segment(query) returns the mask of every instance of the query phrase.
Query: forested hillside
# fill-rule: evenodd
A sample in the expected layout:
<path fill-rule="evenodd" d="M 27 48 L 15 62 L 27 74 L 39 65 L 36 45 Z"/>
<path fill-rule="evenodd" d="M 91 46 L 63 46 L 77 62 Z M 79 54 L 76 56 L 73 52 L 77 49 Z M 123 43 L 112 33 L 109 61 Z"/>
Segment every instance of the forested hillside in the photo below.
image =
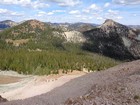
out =
<path fill-rule="evenodd" d="M 64 73 L 67 73 L 68 71 L 79 70 L 89 70 L 87 71 L 102 70 L 111 67 L 118 64 L 120 62 L 113 59 L 98 54 L 92 53 L 82 50 L 81 45 L 82 47 L 82 43 L 73 43 L 67 42 L 64 36 L 64 32 L 60 29 L 51 27 L 51 26 L 42 22 L 35 20 L 30 20 L 11 28 L 7 29 L 4 31 L 0 33 L 0 69 L 3 70 L 12 70 L 16 71 L 20 73 L 29 74 L 35 74 L 40 75 L 51 74 L 51 73 L 55 74 L 59 73 L 59 70 L 63 70 Z"/>

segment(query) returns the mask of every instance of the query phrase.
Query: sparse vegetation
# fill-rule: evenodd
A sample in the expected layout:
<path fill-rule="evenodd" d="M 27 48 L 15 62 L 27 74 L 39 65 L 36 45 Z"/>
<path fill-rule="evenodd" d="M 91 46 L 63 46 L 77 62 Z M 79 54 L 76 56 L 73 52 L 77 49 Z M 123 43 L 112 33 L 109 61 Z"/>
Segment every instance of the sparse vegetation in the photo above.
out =
<path fill-rule="evenodd" d="M 134 98 L 136 100 L 140 99 L 140 96 L 139 95 L 135 95 Z"/>

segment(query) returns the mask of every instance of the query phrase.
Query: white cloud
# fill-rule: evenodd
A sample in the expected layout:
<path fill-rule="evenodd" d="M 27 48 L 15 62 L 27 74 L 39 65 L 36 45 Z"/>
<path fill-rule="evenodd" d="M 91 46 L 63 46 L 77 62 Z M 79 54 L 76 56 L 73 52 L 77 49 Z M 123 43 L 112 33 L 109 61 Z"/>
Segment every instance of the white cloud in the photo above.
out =
<path fill-rule="evenodd" d="M 29 5 L 30 6 L 33 8 L 37 9 L 40 8 L 44 8 L 49 7 L 49 4 L 46 4 L 39 1 L 33 1 L 35 2 L 30 2 Z"/>
<path fill-rule="evenodd" d="M 73 6 L 77 5 L 81 3 L 79 0 L 75 1 L 71 0 L 68 0 L 64 2 L 59 4 L 61 6 Z"/>
<path fill-rule="evenodd" d="M 79 14 L 81 12 L 78 10 L 73 10 L 68 13 L 70 14 Z"/>
<path fill-rule="evenodd" d="M 92 4 L 89 8 L 89 9 L 94 10 L 100 10 L 101 8 L 95 4 Z"/>
<path fill-rule="evenodd" d="M 65 10 L 54 10 L 51 12 L 58 13 L 63 13 L 67 11 Z"/>
<path fill-rule="evenodd" d="M 1 3 L 6 4 L 19 4 L 26 5 L 30 3 L 32 1 L 28 0 L 1 0 Z"/>
<path fill-rule="evenodd" d="M 59 6 L 74 6 L 82 3 L 81 0 L 45 0 L 43 1 L 48 1 L 58 3 Z"/>
<path fill-rule="evenodd" d="M 108 2 L 104 4 L 104 6 L 105 8 L 110 6 L 110 3 Z"/>
<path fill-rule="evenodd" d="M 93 19 L 94 18 L 90 16 L 89 19 Z"/>
<path fill-rule="evenodd" d="M 139 5 L 140 4 L 140 0 L 114 0 L 112 1 L 118 4 L 129 5 Z"/>
<path fill-rule="evenodd" d="M 88 9 L 83 9 L 82 11 L 85 13 L 89 13 L 91 11 Z"/>
<path fill-rule="evenodd" d="M 133 14 L 133 16 L 137 16 L 137 14 Z"/>
<path fill-rule="evenodd" d="M 56 13 L 63 13 L 67 11 L 64 10 L 55 10 L 48 12 L 48 13 L 44 11 L 39 11 L 37 15 L 38 16 L 51 15 L 52 15 Z"/>
<path fill-rule="evenodd" d="M 28 0 L 1 0 L 0 4 L 13 5 L 19 5 L 25 7 L 30 7 L 36 9 L 40 8 L 49 7 L 49 4 L 44 3 L 38 0 L 34 1 Z"/>
<path fill-rule="evenodd" d="M 109 9 L 107 12 L 107 13 L 104 14 L 104 18 L 107 19 L 120 20 L 124 18 L 121 16 L 120 15 L 120 11 L 116 10 Z"/>
<path fill-rule="evenodd" d="M 48 12 L 47 15 L 53 15 L 55 13 L 53 12 Z"/>
<path fill-rule="evenodd" d="M 40 17 L 41 16 L 47 15 L 47 13 L 43 11 L 39 11 L 37 15 L 38 16 Z"/>
<path fill-rule="evenodd" d="M 123 18 L 122 16 L 117 16 L 116 19 L 120 19 L 119 20 Z"/>
<path fill-rule="evenodd" d="M 103 20 L 105 18 L 101 17 L 97 17 L 97 20 Z"/>
<path fill-rule="evenodd" d="M 117 10 L 113 10 L 109 9 L 108 12 L 110 15 L 116 15 L 120 12 Z"/>
<path fill-rule="evenodd" d="M 5 9 L 0 9 L 0 12 L 1 16 L 22 16 L 23 14 L 24 13 L 20 13 L 9 10 Z"/>
<path fill-rule="evenodd" d="M 82 15 L 75 15 L 76 18 L 78 18 L 82 17 Z"/>
<path fill-rule="evenodd" d="M 83 9 L 82 12 L 87 13 L 92 13 L 94 11 L 100 12 L 102 10 L 101 7 L 100 7 L 95 4 L 90 5 L 88 8 Z"/>

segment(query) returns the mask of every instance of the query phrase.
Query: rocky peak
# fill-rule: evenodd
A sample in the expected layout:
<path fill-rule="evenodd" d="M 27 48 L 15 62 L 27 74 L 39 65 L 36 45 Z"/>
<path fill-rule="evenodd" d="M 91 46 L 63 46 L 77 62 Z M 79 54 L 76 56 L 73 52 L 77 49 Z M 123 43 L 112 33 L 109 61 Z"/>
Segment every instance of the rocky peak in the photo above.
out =
<path fill-rule="evenodd" d="M 27 24 L 28 24 L 34 29 L 38 28 L 42 30 L 45 30 L 45 23 L 41 22 L 37 20 L 29 20 L 25 22 L 27 22 Z"/>
<path fill-rule="evenodd" d="M 104 30 L 104 29 L 117 28 L 125 28 L 127 27 L 123 25 L 119 23 L 118 23 L 111 19 L 109 19 L 105 20 L 105 21 L 101 26 L 102 29 Z"/>
<path fill-rule="evenodd" d="M 104 55 L 119 59 L 139 59 L 140 57 L 140 45 L 139 36 L 137 32 L 131 28 L 116 22 L 110 19 L 107 19 L 101 26 L 92 30 L 85 32 L 84 34 L 87 38 L 89 42 L 85 47 L 87 49 L 95 52 L 104 54 Z M 91 46 L 91 48 L 90 48 L 86 46 Z M 96 42 L 96 44 L 94 43 L 92 42 Z"/>
<path fill-rule="evenodd" d="M 110 19 L 108 19 L 100 26 L 100 30 L 101 29 L 107 34 L 114 35 L 111 33 L 115 33 L 122 37 L 124 37 L 122 36 L 128 37 L 132 39 L 134 39 L 136 36 L 137 38 L 136 31 L 131 28 L 116 22 Z"/>
<path fill-rule="evenodd" d="M 108 26 L 117 26 L 117 22 L 116 22 L 111 19 L 109 19 L 105 20 L 105 22 L 103 24 L 103 25 Z"/>

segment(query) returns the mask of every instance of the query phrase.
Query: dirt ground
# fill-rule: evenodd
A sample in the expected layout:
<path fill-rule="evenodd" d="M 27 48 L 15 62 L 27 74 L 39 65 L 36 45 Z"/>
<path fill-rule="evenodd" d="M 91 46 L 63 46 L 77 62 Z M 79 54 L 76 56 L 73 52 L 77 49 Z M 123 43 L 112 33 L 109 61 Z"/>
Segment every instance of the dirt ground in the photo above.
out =
<path fill-rule="evenodd" d="M 26 78 L 8 76 L 1 76 L 1 83 L 3 83 L 4 84 L 0 84 L 1 88 L 0 86 L 0 95 L 4 98 L 5 98 L 10 101 L 13 100 L 24 99 L 32 97 L 46 93 L 57 87 L 61 86 L 67 82 L 68 82 L 73 79 L 83 75 L 87 73 L 85 73 L 80 71 L 72 71 L 74 72 L 69 72 L 66 74 L 62 73 L 55 75 L 57 74 L 52 74 L 48 76 L 32 76 L 32 78 L 30 79 L 28 79 L 28 75 Z M 8 84 L 9 83 L 11 84 Z"/>
<path fill-rule="evenodd" d="M 19 77 L 9 76 L 0 75 L 0 85 L 4 84 L 8 84 L 18 82 L 23 78 Z"/>
<path fill-rule="evenodd" d="M 0 105 L 140 105 L 140 60 L 136 60 L 138 61 L 129 62 L 116 66 L 107 70 L 98 72 L 90 73 L 74 79 L 72 79 L 64 84 L 44 94 L 33 97 L 23 100 L 18 100 L 2 103 Z M 36 92 L 37 91 L 33 89 L 32 91 Z M 67 78 L 63 78 L 64 81 Z"/>

